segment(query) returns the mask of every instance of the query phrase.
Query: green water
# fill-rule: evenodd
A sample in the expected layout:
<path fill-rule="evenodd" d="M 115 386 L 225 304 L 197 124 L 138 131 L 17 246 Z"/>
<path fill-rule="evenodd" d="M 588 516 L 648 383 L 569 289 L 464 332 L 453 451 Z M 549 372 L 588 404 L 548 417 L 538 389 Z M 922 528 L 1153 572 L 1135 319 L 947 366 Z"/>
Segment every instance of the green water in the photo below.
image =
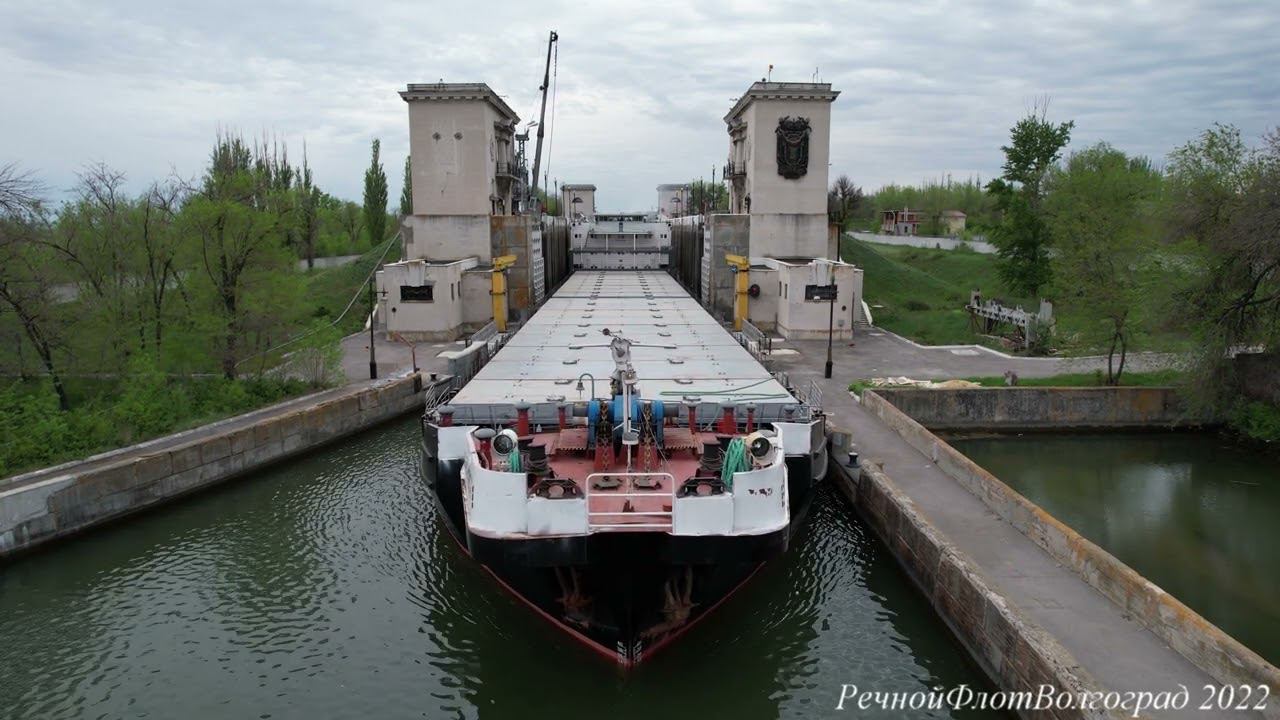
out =
<path fill-rule="evenodd" d="M 438 522 L 418 474 L 416 422 L 407 420 L 337 445 L 314 455 L 0 567 L 0 715 L 9 718 L 577 718 L 755 718 L 832 716 L 842 682 L 885 691 L 986 685 L 888 555 L 831 491 L 825 491 L 791 553 L 766 567 L 743 591 L 674 645 L 628 676 L 566 638 L 504 593 L 463 555 Z"/>
<path fill-rule="evenodd" d="M 1280 663 L 1280 465 L 1275 458 L 1228 443 L 1214 434 L 1176 433 L 1168 434 L 1031 435 L 949 440 L 951 444 L 1015 489 L 1105 549 L 1273 663 Z"/>

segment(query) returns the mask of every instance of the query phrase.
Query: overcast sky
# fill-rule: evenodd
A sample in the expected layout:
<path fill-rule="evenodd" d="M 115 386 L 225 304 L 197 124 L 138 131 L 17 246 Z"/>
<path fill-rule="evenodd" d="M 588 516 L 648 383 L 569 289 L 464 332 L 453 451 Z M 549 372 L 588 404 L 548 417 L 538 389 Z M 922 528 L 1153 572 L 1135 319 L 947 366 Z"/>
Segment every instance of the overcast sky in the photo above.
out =
<path fill-rule="evenodd" d="M 1040 96 L 1051 96 L 1050 118 L 1075 120 L 1074 147 L 1100 140 L 1158 159 L 1215 121 L 1237 124 L 1252 141 L 1280 122 L 1280 1 L 1233 2 L 1129 1 L 824 2 L 596 2 L 352 2 L 0 0 L 0 163 L 15 161 L 38 173 L 56 193 L 71 186 L 82 164 L 98 160 L 126 171 L 135 189 L 174 171 L 187 178 L 199 175 L 218 129 L 276 136 L 299 161 L 304 140 L 320 186 L 337 195 L 358 201 L 371 138 L 381 138 L 393 197 L 398 197 L 401 164 L 407 151 L 407 112 L 396 92 L 410 82 L 487 82 L 526 120 L 535 119 L 548 29 L 561 34 L 549 173 L 554 180 L 597 184 L 601 209 L 643 209 L 656 205 L 655 185 L 706 176 L 724 163 L 728 143 L 722 117 L 742 91 L 774 64 L 773 80 L 830 82 L 842 94 L 833 106 L 832 168 L 871 190 L 885 183 L 997 174 L 1008 129 Z"/>

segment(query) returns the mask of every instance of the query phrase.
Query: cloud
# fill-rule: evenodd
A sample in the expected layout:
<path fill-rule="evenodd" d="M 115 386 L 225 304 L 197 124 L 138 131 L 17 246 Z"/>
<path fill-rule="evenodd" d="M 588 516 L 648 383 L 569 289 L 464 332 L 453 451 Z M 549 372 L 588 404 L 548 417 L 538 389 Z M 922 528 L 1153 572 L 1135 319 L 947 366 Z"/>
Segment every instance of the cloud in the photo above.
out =
<path fill-rule="evenodd" d="M 740 92 L 774 65 L 773 79 L 807 81 L 817 75 L 843 92 L 833 107 L 833 169 L 868 187 L 942 176 L 996 175 L 1009 126 L 1039 97 L 1051 97 L 1050 117 L 1076 120 L 1075 146 L 1100 140 L 1159 159 L 1215 121 L 1235 123 L 1253 138 L 1280 122 L 1280 9 L 1270 3 L 1113 0 L 1109 2 L 857 2 L 458 3 L 379 1 L 361 3 L 165 2 L 8 2 L 0 11 L 0 84 L 6 91 L 6 110 L 0 114 L 0 161 L 17 160 L 56 187 L 68 187 L 83 163 L 100 160 L 124 170 L 138 187 L 173 170 L 187 177 L 199 174 L 218 128 L 277 136 L 299 157 L 303 141 L 322 188 L 357 200 L 370 139 L 380 137 L 394 197 L 407 141 L 406 110 L 395 92 L 411 81 L 485 81 L 526 120 L 536 117 L 548 29 L 560 32 L 548 166 L 553 180 L 598 184 L 602 208 L 652 207 L 657 184 L 707 176 L 722 164 L 728 146 L 722 118 Z"/>

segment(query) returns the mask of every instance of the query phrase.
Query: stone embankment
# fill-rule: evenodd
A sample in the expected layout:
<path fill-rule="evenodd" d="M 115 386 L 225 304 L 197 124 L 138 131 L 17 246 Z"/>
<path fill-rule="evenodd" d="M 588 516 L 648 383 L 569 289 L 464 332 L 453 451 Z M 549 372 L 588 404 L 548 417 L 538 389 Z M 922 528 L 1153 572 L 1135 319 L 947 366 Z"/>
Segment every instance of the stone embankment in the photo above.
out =
<path fill-rule="evenodd" d="M 420 408 L 424 402 L 419 374 L 411 373 L 379 381 L 358 384 L 301 398 L 192 430 L 75 462 L 0 480 L 0 559 L 215 485 Z"/>
<path fill-rule="evenodd" d="M 948 389 L 876 388 L 874 393 L 920 424 L 934 430 L 1007 432 L 1012 431 L 1147 428 L 1145 429 L 1185 427 L 1211 424 L 1214 418 L 1191 409 L 1171 387 L 1090 387 L 1084 388 L 1020 387 L 1016 388 L 974 388 Z"/>
<path fill-rule="evenodd" d="M 1062 689 L 1128 689 L 1137 681 L 1164 686 L 1180 683 L 1198 687 L 1196 675 L 1223 685 L 1269 686 L 1273 695 L 1280 689 L 1280 671 L 1153 583 L 1000 481 L 926 428 L 1032 430 L 1090 428 L 1170 427 L 1207 421 L 1189 414 L 1171 388 L 1117 388 L 1097 389 L 1011 388 L 968 390 L 871 390 L 862 394 L 862 409 L 880 421 L 929 463 L 925 466 L 898 461 L 885 468 L 865 464 L 861 476 L 842 466 L 844 489 L 959 639 L 1003 690 L 1027 690 L 1045 682 Z M 982 503 L 992 520 L 1008 524 L 1058 566 L 1037 571 L 1038 560 L 1009 539 L 991 544 L 1004 531 L 975 529 L 976 515 L 956 521 L 943 510 L 963 506 L 958 497 L 940 504 L 936 496 L 952 492 L 921 474 L 940 473 Z M 1062 568 L 1110 602 L 1104 607 L 1069 589 Z M 1160 641 L 1156 645 L 1124 626 L 1134 621 Z M 1195 668 L 1179 668 L 1179 663 L 1160 654 L 1171 650 Z M 1123 663 L 1108 646 L 1123 641 L 1116 651 L 1132 653 Z M 870 447 L 854 433 L 866 456 L 880 454 Z M 1280 717 L 1280 706 L 1272 703 L 1263 716 Z"/>

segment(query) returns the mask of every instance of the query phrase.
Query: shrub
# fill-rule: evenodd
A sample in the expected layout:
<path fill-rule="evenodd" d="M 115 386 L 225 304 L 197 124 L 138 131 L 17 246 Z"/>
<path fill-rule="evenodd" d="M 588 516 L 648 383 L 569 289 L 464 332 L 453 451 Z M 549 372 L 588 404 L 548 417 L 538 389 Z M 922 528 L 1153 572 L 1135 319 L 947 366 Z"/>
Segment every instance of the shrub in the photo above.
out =
<path fill-rule="evenodd" d="M 122 436 L 121 440 L 127 444 L 136 438 L 150 436 L 165 432 L 176 424 L 188 403 L 181 387 L 170 383 L 151 355 L 143 353 L 131 358 L 121 385 L 121 394 L 112 409 Z"/>
<path fill-rule="evenodd" d="M 927 303 L 916 299 L 909 299 L 904 306 L 909 311 L 926 311 L 931 309 Z"/>
<path fill-rule="evenodd" d="M 1266 442 L 1273 442 L 1280 441 L 1280 408 L 1260 401 L 1238 403 L 1229 416 L 1229 423 L 1234 430 L 1251 439 Z"/>
<path fill-rule="evenodd" d="M 338 329 L 321 319 L 314 321 L 310 332 L 290 355 L 286 364 L 288 376 L 300 379 L 313 388 L 326 387 L 338 381 L 342 375 L 341 359 L 342 353 L 340 345 L 341 334 Z"/>

